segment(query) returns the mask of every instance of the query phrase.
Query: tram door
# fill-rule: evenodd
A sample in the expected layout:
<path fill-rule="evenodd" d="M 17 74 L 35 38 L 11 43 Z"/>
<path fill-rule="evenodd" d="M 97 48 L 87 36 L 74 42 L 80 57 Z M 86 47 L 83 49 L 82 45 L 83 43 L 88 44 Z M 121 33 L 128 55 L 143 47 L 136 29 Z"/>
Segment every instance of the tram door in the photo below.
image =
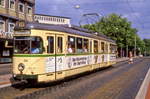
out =
<path fill-rule="evenodd" d="M 64 52 L 65 54 L 64 50 L 65 52 L 64 47 L 64 43 L 65 45 L 64 39 L 64 35 L 55 35 L 55 43 L 56 41 L 55 46 L 55 61 L 56 59 L 55 66 L 55 71 L 56 69 L 55 74 L 56 78 L 54 79 L 60 79 L 64 78 L 65 75 L 63 71 L 64 69 L 65 63 L 65 59 Z"/>
<path fill-rule="evenodd" d="M 47 50 L 48 54 L 49 55 L 51 55 L 47 58 L 46 67 L 46 72 L 49 73 L 54 73 L 52 74 L 51 75 L 51 80 L 54 80 L 64 78 L 64 73 L 62 71 L 64 67 L 65 63 L 64 50 L 64 35 L 61 35 L 51 34 L 47 36 L 48 42 Z"/>

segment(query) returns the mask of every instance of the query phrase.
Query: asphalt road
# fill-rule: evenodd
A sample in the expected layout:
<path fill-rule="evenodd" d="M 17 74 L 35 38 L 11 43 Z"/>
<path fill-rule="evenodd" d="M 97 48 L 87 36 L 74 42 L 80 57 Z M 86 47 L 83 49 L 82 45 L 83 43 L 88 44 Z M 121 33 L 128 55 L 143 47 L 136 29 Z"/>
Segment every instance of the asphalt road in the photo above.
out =
<path fill-rule="evenodd" d="M 12 64 L 0 64 L 0 76 L 8 74 L 12 73 L 11 72 L 11 68 Z"/>
<path fill-rule="evenodd" d="M 49 92 L 38 98 L 43 99 L 134 99 L 139 89 L 150 66 L 150 58 L 139 58 L 141 59 L 136 59 L 133 64 L 129 64 L 126 62 L 120 63 L 110 68 L 103 70 L 84 76 L 78 78 L 72 81 L 67 82 L 63 82 L 67 84 L 64 86 L 53 89 Z"/>

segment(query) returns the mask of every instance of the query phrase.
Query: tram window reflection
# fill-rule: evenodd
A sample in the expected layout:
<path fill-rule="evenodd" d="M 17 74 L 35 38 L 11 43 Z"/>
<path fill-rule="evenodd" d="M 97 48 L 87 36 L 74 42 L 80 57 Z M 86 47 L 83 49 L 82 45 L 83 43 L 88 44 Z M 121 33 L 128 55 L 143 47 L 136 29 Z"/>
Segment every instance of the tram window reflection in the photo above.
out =
<path fill-rule="evenodd" d="M 103 53 L 105 48 L 104 47 L 104 42 L 101 42 L 101 52 Z"/>
<path fill-rule="evenodd" d="M 15 40 L 15 44 L 14 53 L 19 54 L 24 53 L 25 54 L 29 54 L 30 52 L 30 41 L 28 40 Z"/>
<path fill-rule="evenodd" d="M 94 53 L 98 53 L 98 41 L 94 40 Z"/>
<path fill-rule="evenodd" d="M 106 42 L 104 52 L 107 53 L 108 53 L 108 44 Z"/>
<path fill-rule="evenodd" d="M 82 45 L 83 41 L 82 43 L 82 38 L 77 38 L 76 42 L 77 46 L 77 53 L 82 53 L 83 51 Z"/>
<path fill-rule="evenodd" d="M 90 41 L 90 53 L 92 53 L 92 41 Z"/>
<path fill-rule="evenodd" d="M 75 53 L 75 37 L 71 36 L 68 36 L 68 50 L 67 48 L 68 53 Z"/>
<path fill-rule="evenodd" d="M 89 51 L 89 43 L 88 39 L 84 39 L 83 42 L 83 52 L 86 53 Z"/>
<path fill-rule="evenodd" d="M 116 45 L 110 44 L 110 53 L 116 53 L 117 49 Z"/>
<path fill-rule="evenodd" d="M 43 49 L 42 45 L 43 45 L 42 39 L 39 37 L 15 37 L 14 40 L 14 53 L 19 54 L 31 54 L 29 53 L 33 54 L 37 54 L 42 53 Z"/>
<path fill-rule="evenodd" d="M 48 38 L 48 42 L 47 53 L 54 53 L 54 37 L 53 36 L 49 36 Z"/>
<path fill-rule="evenodd" d="M 63 38 L 62 37 L 58 37 L 57 40 L 57 53 L 62 53 L 63 51 Z"/>

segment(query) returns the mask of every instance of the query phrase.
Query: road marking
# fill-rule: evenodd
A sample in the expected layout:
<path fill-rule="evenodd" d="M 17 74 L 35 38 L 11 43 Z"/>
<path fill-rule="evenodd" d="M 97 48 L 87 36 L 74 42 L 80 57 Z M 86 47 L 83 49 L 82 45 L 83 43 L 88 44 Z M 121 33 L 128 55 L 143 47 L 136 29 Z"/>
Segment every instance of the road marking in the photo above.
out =
<path fill-rule="evenodd" d="M 136 99 L 145 99 L 146 97 L 147 91 L 149 86 L 150 80 L 150 69 L 149 69 L 147 74 L 146 75 L 146 76 L 141 86 L 139 91 L 138 92 L 138 93 L 135 98 Z"/>

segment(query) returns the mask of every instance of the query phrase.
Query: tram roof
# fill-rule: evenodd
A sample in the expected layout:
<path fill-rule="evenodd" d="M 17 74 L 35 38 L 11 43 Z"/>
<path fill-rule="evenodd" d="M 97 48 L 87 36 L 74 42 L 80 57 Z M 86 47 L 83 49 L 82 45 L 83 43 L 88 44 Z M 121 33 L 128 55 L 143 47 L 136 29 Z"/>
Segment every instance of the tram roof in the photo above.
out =
<path fill-rule="evenodd" d="M 81 28 L 77 26 L 72 26 L 70 27 L 66 25 L 59 25 L 49 24 L 45 24 L 34 22 L 29 22 L 31 23 L 27 23 L 23 29 L 36 29 L 49 30 L 63 32 L 65 32 L 69 34 L 79 35 L 87 37 L 91 37 L 92 38 L 105 40 L 113 43 L 117 43 L 115 41 L 104 35 L 99 33 L 95 34 L 95 33 L 86 29 Z M 17 30 L 21 28 L 17 27 L 14 29 Z"/>

